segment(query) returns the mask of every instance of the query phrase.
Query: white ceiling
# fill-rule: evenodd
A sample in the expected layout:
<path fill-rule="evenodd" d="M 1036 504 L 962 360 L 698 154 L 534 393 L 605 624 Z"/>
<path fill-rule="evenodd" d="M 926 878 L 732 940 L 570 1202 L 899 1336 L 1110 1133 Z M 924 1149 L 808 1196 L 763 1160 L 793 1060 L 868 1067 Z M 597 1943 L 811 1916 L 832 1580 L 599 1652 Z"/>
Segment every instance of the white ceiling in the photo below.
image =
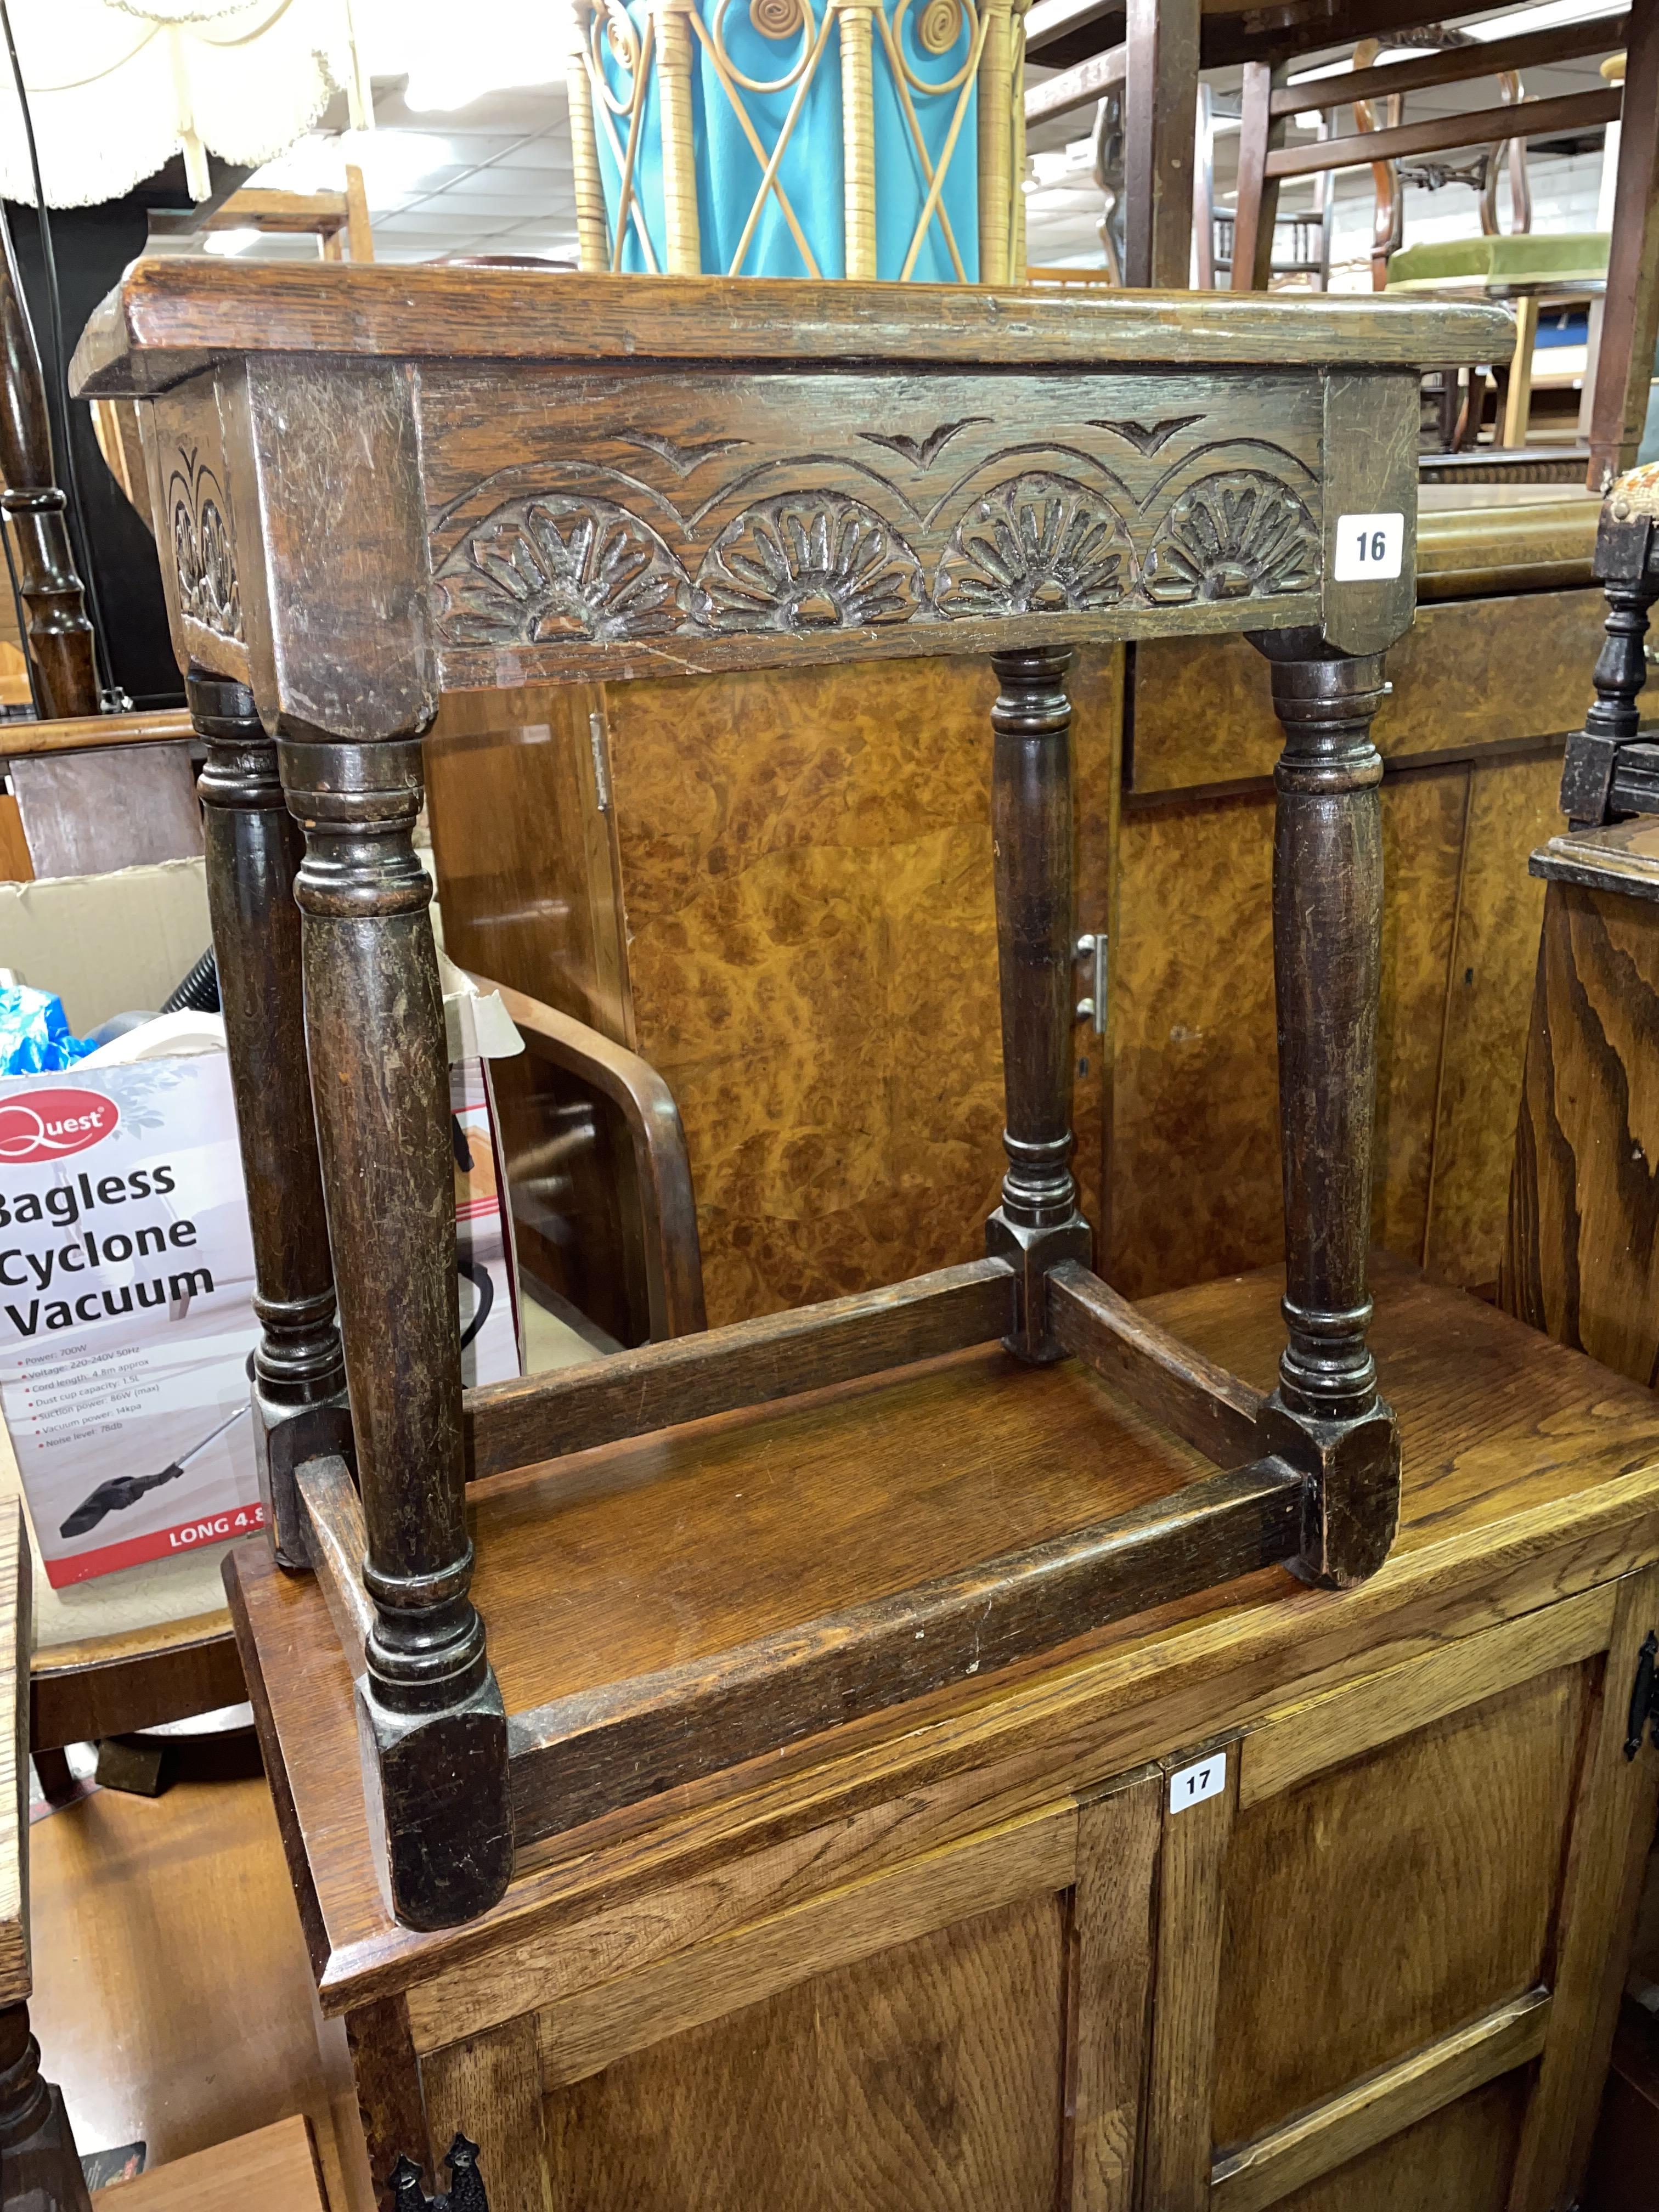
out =
<path fill-rule="evenodd" d="M 301 191 L 340 188 L 347 160 L 363 170 L 378 259 L 413 263 L 454 255 L 514 254 L 574 262 L 576 244 L 568 118 L 562 82 L 492 93 L 452 113 L 415 112 L 406 105 L 404 81 L 375 82 L 376 130 L 361 134 L 328 128 L 314 131 L 249 181 Z M 1103 258 L 1096 229 L 1102 202 L 1089 172 L 1087 135 L 1092 114 L 1085 109 L 1031 134 L 1032 177 L 1028 190 L 1028 252 L 1034 264 L 1096 266 Z M 1592 228 L 1601 160 L 1594 155 L 1569 161 L 1534 156 L 1534 229 Z M 1344 172 L 1337 184 L 1336 260 L 1351 262 L 1352 282 L 1364 287 L 1372 199 L 1369 171 Z M 1474 202 L 1468 191 L 1453 186 L 1438 194 L 1408 193 L 1405 215 L 1408 240 L 1463 233 L 1473 226 Z M 1607 11 L 1607 0 L 1547 0 L 1541 8 L 1495 9 L 1468 21 L 1487 33 Z M 1496 101 L 1496 86 L 1476 83 L 1413 94 L 1407 110 L 1412 119 Z M 1595 58 L 1527 73 L 1526 94 L 1545 98 L 1601 84 Z M 315 255 L 314 240 L 232 234 L 216 238 L 214 249 L 277 258 Z M 1237 138 L 1225 133 L 1217 142 L 1217 206 L 1231 204 Z M 1312 180 L 1300 180 L 1280 201 L 1285 214 L 1311 204 Z M 1223 100 L 1237 92 L 1237 70 L 1209 77 Z M 1309 58 L 1305 69 L 1325 68 L 1341 51 Z M 1340 110 L 1337 128 L 1352 127 L 1347 112 Z"/>
<path fill-rule="evenodd" d="M 371 133 L 315 131 L 248 180 L 255 185 L 301 191 L 342 188 L 348 160 L 362 168 L 378 259 L 408 263 L 456 255 L 514 253 L 574 262 L 577 246 L 568 119 L 563 83 L 489 94 L 454 114 L 414 113 L 406 107 L 401 85 L 376 85 L 376 129 Z M 257 238 L 222 234 L 251 255 L 314 257 L 318 246 L 309 239 Z"/>

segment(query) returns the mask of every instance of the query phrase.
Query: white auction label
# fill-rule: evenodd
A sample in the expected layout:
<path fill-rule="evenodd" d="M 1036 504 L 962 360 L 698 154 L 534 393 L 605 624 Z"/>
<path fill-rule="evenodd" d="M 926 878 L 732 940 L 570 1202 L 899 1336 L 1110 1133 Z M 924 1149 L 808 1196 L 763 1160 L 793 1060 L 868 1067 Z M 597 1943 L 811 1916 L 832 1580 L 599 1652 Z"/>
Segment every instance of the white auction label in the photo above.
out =
<path fill-rule="evenodd" d="M 1337 523 L 1334 580 L 1340 582 L 1396 580 L 1401 574 L 1404 540 L 1403 514 L 1344 514 Z"/>
<path fill-rule="evenodd" d="M 1173 1814 L 1218 1795 L 1224 1786 L 1226 1775 L 1226 1753 L 1222 1750 L 1171 1775 L 1170 1785 L 1170 1809 Z"/>

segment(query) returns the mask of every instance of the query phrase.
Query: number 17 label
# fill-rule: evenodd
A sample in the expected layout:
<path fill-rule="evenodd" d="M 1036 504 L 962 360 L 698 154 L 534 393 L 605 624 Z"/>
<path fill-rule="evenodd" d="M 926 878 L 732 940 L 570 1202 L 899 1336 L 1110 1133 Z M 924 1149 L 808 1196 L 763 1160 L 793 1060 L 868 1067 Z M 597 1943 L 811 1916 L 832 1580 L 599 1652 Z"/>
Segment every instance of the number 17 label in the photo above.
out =
<path fill-rule="evenodd" d="M 1170 1812 L 1177 1813 L 1219 1794 L 1224 1786 L 1226 1775 L 1226 1752 L 1219 1751 L 1170 1776 Z"/>
<path fill-rule="evenodd" d="M 1336 527 L 1334 580 L 1341 582 L 1389 580 L 1401 574 L 1404 538 L 1404 514 L 1352 514 L 1340 516 Z"/>

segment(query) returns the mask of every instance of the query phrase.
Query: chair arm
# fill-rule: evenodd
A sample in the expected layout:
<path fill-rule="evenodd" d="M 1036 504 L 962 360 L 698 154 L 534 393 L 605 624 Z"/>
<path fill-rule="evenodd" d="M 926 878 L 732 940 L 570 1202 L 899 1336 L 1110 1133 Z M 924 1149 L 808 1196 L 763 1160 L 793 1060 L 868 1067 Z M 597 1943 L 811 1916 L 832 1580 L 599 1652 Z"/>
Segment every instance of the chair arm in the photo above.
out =
<path fill-rule="evenodd" d="M 481 992 L 496 992 L 530 1050 L 586 1082 L 617 1109 L 629 1133 L 642 1201 L 651 1332 L 654 1339 L 700 1332 L 707 1327 L 694 1191 L 684 1129 L 672 1095 L 664 1079 L 648 1062 L 589 1025 L 518 990 L 474 973 L 471 978 Z"/>

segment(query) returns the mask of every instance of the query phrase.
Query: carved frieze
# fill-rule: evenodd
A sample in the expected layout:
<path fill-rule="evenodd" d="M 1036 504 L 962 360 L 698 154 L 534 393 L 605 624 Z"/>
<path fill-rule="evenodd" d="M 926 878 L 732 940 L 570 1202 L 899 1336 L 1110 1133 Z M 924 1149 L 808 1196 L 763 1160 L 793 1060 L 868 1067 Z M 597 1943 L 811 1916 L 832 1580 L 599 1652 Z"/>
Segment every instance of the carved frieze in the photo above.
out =
<path fill-rule="evenodd" d="M 168 501 L 180 606 L 185 617 L 218 635 L 241 643 L 244 635 L 240 596 L 228 500 L 214 469 L 203 459 L 198 447 L 179 445 L 168 484 Z"/>
<path fill-rule="evenodd" d="M 1216 404 L 1174 410 L 1123 379 L 942 380 L 933 408 L 863 406 L 855 379 L 754 377 L 589 386 L 580 428 L 538 454 L 535 439 L 515 434 L 507 466 L 468 471 L 466 442 L 446 450 L 441 383 L 428 387 L 426 447 L 430 469 L 435 629 L 445 648 L 546 649 L 548 665 L 600 666 L 606 649 L 638 641 L 672 662 L 673 641 L 799 640 L 838 632 L 922 633 L 1042 616 L 1068 618 L 1080 636 L 1230 601 L 1309 601 L 1321 585 L 1319 409 L 1317 380 L 1256 375 L 1218 386 Z M 679 410 L 672 428 L 643 430 L 655 392 Z"/>

